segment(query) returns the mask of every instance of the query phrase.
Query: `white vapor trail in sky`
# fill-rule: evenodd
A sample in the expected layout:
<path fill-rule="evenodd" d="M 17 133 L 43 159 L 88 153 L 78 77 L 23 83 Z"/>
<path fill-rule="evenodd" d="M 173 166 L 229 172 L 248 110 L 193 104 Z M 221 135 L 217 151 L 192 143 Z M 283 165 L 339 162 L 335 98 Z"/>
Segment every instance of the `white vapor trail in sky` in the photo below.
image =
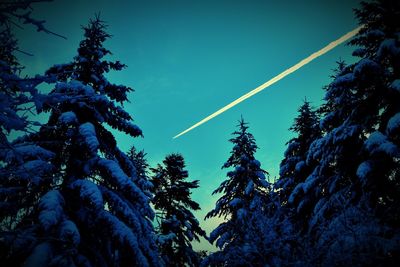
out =
<path fill-rule="evenodd" d="M 277 82 L 288 75 L 294 72 L 315 59 L 323 55 L 333 49 L 337 46 L 348 40 L 356 35 L 362 27 L 362 25 L 344 35 L 338 39 L 330 43 L 318 51 L 312 54 L 286 70 L 274 77 L 268 81 L 242 96 L 203 119 L 175 136 L 172 138 L 174 139 L 179 137 L 210 120 L 221 114 L 226 111 L 245 100 L 260 92 L 270 86 Z"/>

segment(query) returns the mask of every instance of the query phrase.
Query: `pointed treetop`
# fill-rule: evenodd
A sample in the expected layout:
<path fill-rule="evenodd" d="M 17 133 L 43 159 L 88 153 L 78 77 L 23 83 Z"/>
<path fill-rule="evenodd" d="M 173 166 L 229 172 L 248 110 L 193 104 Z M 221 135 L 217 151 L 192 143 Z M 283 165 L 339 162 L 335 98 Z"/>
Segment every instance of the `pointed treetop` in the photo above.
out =
<path fill-rule="evenodd" d="M 242 114 L 241 117 L 239 121 L 238 122 L 239 124 L 237 125 L 242 132 L 244 132 L 249 128 L 248 124 L 244 119 Z"/>

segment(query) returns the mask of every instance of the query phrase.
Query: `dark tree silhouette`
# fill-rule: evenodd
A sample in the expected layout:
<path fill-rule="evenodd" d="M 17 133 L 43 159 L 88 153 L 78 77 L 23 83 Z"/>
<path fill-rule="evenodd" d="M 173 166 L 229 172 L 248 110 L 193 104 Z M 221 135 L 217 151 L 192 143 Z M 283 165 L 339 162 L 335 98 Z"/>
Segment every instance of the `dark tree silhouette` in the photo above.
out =
<path fill-rule="evenodd" d="M 41 127 L 38 133 L 31 134 L 17 140 L 14 145 L 19 149 L 7 155 L 8 163 L 3 171 L 14 170 L 8 180 L 18 180 L 26 183 L 19 194 L 28 195 L 31 200 L 26 207 L 14 206 L 16 220 L 1 241 L 3 246 L 7 248 L 4 257 L 6 265 L 12 266 L 24 264 L 28 266 L 66 265 L 87 266 L 159 266 L 160 262 L 155 244 L 151 220 L 154 214 L 150 206 L 150 199 L 140 188 L 135 168 L 130 159 L 118 149 L 113 135 L 105 128 L 106 124 L 133 137 L 141 135 L 141 130 L 131 122 L 132 118 L 118 103 L 123 104 L 127 99 L 127 95 L 132 89 L 123 85 L 111 84 L 104 75 L 111 70 L 120 70 L 126 66 L 117 61 L 113 62 L 102 59 L 111 52 L 103 47 L 103 42 L 111 36 L 105 31 L 106 25 L 96 16 L 84 29 L 85 37 L 78 47 L 78 54 L 71 63 L 53 66 L 46 73 L 57 78 L 57 83 L 44 102 L 43 110 L 51 112 L 48 122 Z M 9 187 L 1 190 L 15 190 Z"/>
<path fill-rule="evenodd" d="M 184 169 L 185 165 L 184 158 L 179 154 L 172 154 L 167 156 L 163 161 L 163 165 L 159 165 L 152 169 L 154 175 L 152 181 L 154 185 L 154 197 L 153 202 L 155 207 L 159 212 L 158 218 L 159 220 L 159 235 L 158 242 L 162 256 L 167 266 L 199 266 L 200 255 L 193 250 L 190 242 L 193 240 L 199 241 L 199 237 L 207 238 L 205 232 L 201 229 L 198 221 L 194 216 L 190 210 L 200 210 L 200 205 L 191 199 L 191 190 L 198 187 L 198 180 L 190 181 L 185 181 L 188 177 L 188 172 Z"/>
<path fill-rule="evenodd" d="M 291 195 L 290 199 L 300 199 L 295 204 L 300 216 L 310 216 L 308 223 L 302 228 L 307 230 L 305 235 L 309 240 L 309 260 L 325 265 L 382 265 L 386 266 L 395 264 L 399 258 L 399 248 L 398 241 L 400 236 L 399 225 L 399 148 L 398 135 L 400 112 L 400 96 L 398 88 L 400 53 L 398 35 L 400 24 L 396 17 L 400 16 L 400 4 L 396 1 L 380 0 L 361 4 L 361 9 L 356 10 L 356 15 L 363 27 L 351 44 L 358 46 L 353 54 L 361 58 L 358 62 L 348 65 L 340 62 L 332 83 L 327 86 L 325 99 L 327 103 L 322 107 L 323 115 L 320 125 L 324 135 L 311 144 L 306 163 L 317 162 L 313 171 L 305 180 L 296 186 Z M 308 209 L 302 210 L 303 205 L 307 204 Z"/>
<path fill-rule="evenodd" d="M 211 254 L 204 260 L 203 265 L 218 266 L 257 266 L 264 261 L 261 244 L 262 244 L 263 231 L 259 231 L 261 226 L 256 220 L 263 216 L 264 210 L 267 203 L 268 196 L 271 186 L 265 179 L 266 171 L 262 169 L 259 161 L 255 159 L 255 154 L 257 147 L 253 135 L 249 133 L 247 123 L 241 118 L 238 126 L 238 130 L 233 133 L 234 137 L 230 141 L 234 145 L 229 158 L 222 168 L 234 168 L 226 174 L 228 177 L 212 194 L 222 193 L 223 194 L 218 200 L 214 209 L 207 214 L 206 218 L 216 217 L 222 217 L 226 220 L 210 233 L 210 242 L 216 241 L 216 245 L 222 250 Z"/>

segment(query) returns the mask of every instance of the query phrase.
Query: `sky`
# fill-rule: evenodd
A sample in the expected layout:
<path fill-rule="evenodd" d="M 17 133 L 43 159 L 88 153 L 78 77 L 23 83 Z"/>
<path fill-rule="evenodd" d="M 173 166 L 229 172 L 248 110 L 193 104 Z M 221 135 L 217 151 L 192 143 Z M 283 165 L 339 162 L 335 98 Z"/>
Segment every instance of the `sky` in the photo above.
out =
<path fill-rule="evenodd" d="M 172 137 L 227 104 L 273 77 L 358 26 L 352 9 L 358 7 L 358 1 L 349 0 L 247 1 L 243 0 L 199 1 L 177 0 L 163 1 L 59 0 L 55 2 L 34 4 L 32 14 L 36 19 L 45 19 L 47 28 L 65 36 L 67 40 L 35 31 L 30 25 L 16 31 L 20 49 L 34 55 L 19 54 L 20 62 L 26 66 L 25 73 L 31 75 L 44 72 L 50 65 L 71 62 L 83 34 L 81 27 L 98 11 L 109 26 L 107 31 L 113 36 L 104 44 L 113 54 L 109 59 L 119 60 L 128 66 L 125 70 L 108 74 L 110 82 L 131 86 L 136 90 L 128 96 L 131 103 L 125 103 L 125 108 L 133 117 L 136 124 L 143 130 L 144 138 L 131 138 L 119 132 L 114 132 L 121 150 L 127 151 L 132 145 L 145 150 L 150 165 L 154 166 L 170 153 L 181 153 L 185 158 L 190 180 L 200 180 L 200 187 L 192 192 L 193 199 L 199 203 L 203 210 L 195 213 L 202 226 L 209 234 L 223 219 L 203 220 L 206 213 L 213 208 L 218 197 L 210 195 L 226 177 L 227 170 L 220 168 L 228 158 L 233 145 L 229 141 L 241 115 L 247 121 L 259 147 L 256 157 L 270 174 L 271 181 L 278 178 L 279 168 L 287 142 L 293 135 L 289 130 L 297 113 L 298 108 L 306 97 L 316 107 L 322 103 L 324 94 L 323 86 L 329 84 L 337 61 L 341 59 L 351 63 L 355 60 L 351 55 L 353 48 L 341 45 L 265 90 L 194 130 L 176 139 Z M 217 250 L 204 240 L 193 244 L 195 249 Z"/>

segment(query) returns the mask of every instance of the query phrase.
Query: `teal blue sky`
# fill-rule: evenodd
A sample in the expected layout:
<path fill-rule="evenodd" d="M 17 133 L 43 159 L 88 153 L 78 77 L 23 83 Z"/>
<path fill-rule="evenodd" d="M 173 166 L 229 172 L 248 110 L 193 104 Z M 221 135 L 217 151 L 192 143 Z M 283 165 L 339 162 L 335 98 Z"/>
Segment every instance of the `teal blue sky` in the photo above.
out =
<path fill-rule="evenodd" d="M 217 196 L 211 196 L 212 191 L 225 179 L 226 170 L 221 170 L 221 166 L 229 156 L 231 145 L 228 141 L 241 115 L 250 123 L 250 130 L 255 136 L 259 149 L 256 156 L 270 175 L 271 180 L 278 176 L 279 164 L 283 156 L 285 145 L 292 135 L 288 130 L 292 123 L 298 108 L 306 96 L 316 107 L 321 103 L 324 93 L 322 87 L 329 83 L 336 60 L 343 59 L 351 63 L 351 47 L 341 45 L 264 91 L 178 139 L 171 138 L 201 119 L 261 84 L 357 26 L 352 9 L 358 6 L 357 1 L 325 1 L 313 0 L 291 1 L 180 1 L 74 1 L 60 0 L 55 2 L 34 5 L 33 16 L 47 20 L 47 28 L 66 36 L 67 40 L 36 32 L 28 27 L 17 32 L 22 50 L 32 53 L 32 57 L 20 55 L 20 61 L 25 65 L 27 74 L 42 73 L 52 64 L 65 63 L 71 60 L 82 37 L 81 27 L 97 12 L 101 12 L 101 16 L 109 25 L 109 32 L 114 36 L 105 44 L 113 53 L 112 58 L 120 60 L 129 66 L 124 71 L 109 74 L 110 81 L 134 87 L 135 92 L 129 95 L 130 102 L 124 106 L 143 130 L 144 138 L 133 139 L 115 131 L 120 148 L 126 150 L 132 145 L 147 151 L 149 163 L 153 166 L 162 160 L 167 153 L 180 152 L 185 158 L 191 179 L 200 179 L 200 187 L 193 192 L 193 198 L 202 206 L 202 211 L 195 213 L 208 234 L 222 219 L 203 221 L 205 213 L 214 207 Z M 216 250 L 204 241 L 194 245 L 196 249 Z"/>

